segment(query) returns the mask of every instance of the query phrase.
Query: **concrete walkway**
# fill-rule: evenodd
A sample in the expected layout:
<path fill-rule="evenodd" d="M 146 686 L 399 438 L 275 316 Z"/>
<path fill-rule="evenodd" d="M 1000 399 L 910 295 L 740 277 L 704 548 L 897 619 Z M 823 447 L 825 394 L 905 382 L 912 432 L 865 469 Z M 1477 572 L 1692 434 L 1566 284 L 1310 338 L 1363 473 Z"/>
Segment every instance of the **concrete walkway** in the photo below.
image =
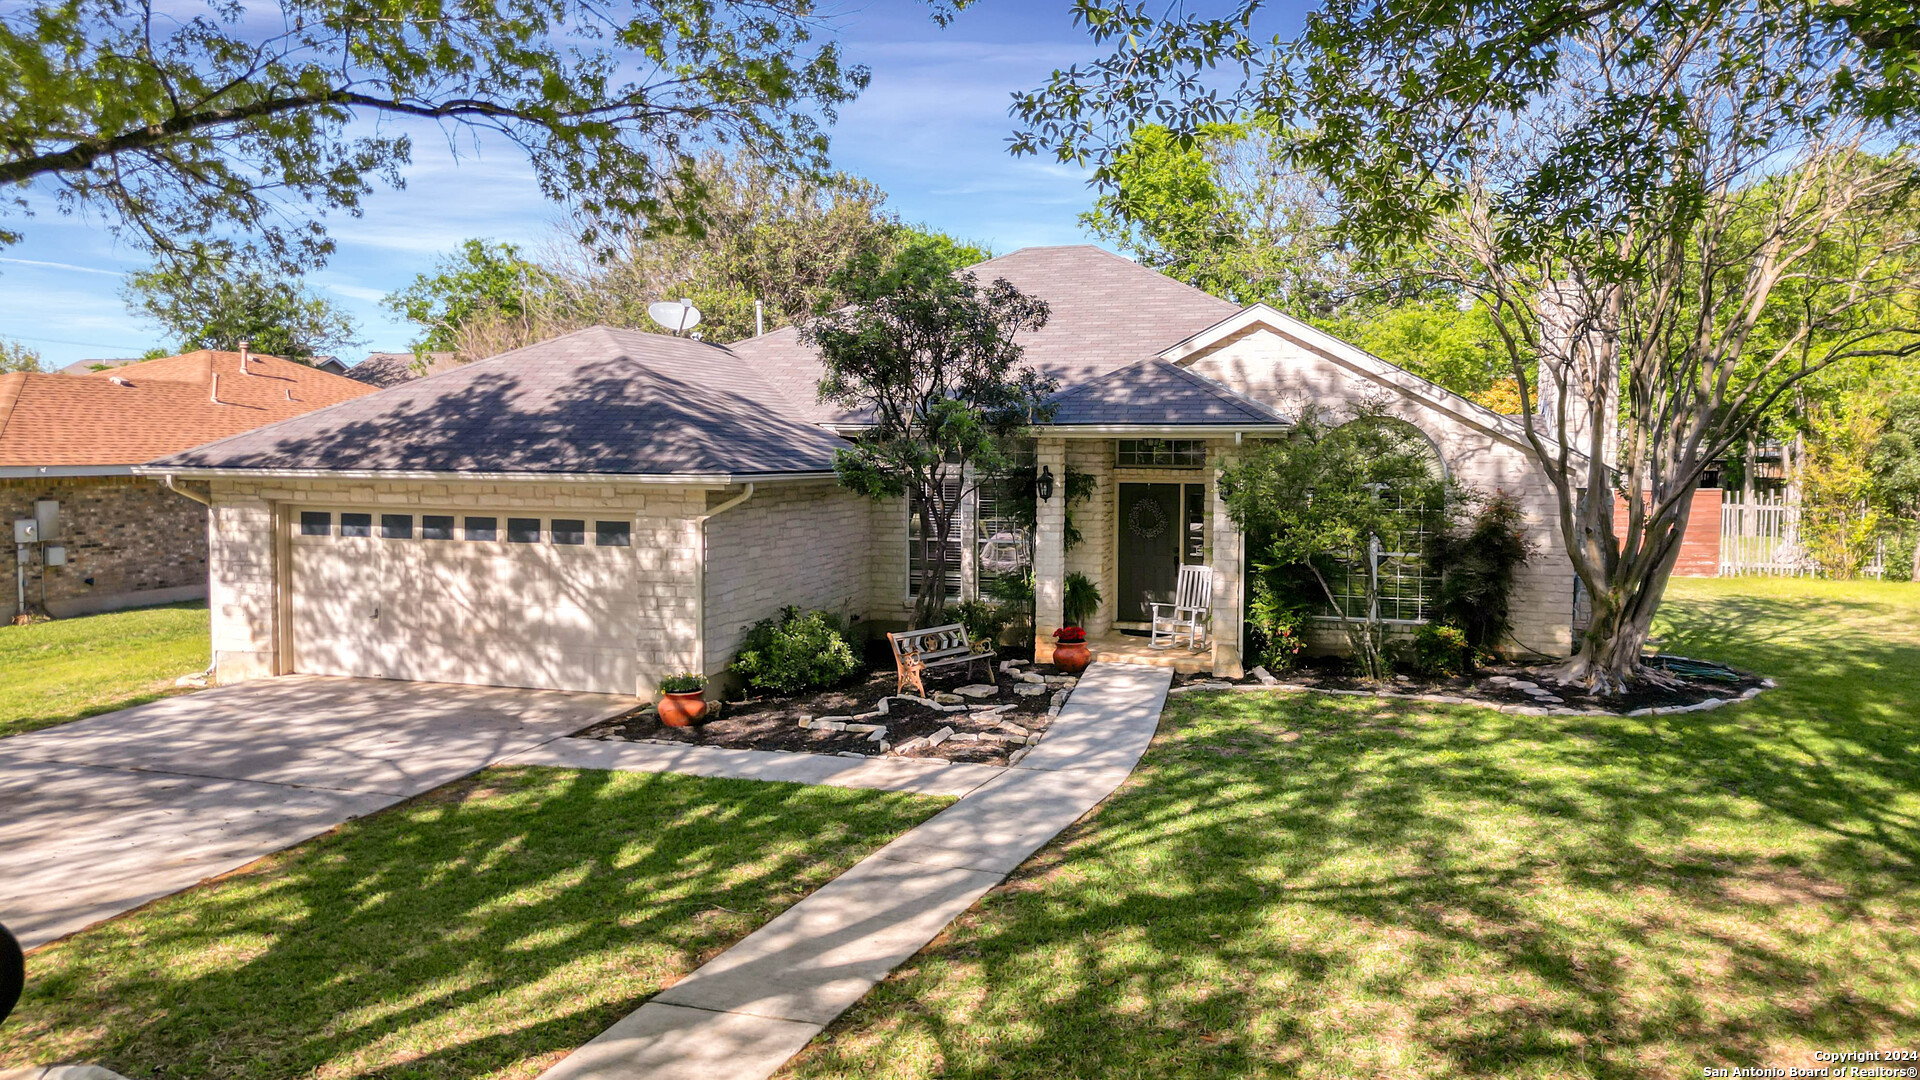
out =
<path fill-rule="evenodd" d="M 29 948 L 225 872 L 335 827 L 633 707 L 635 699 L 591 694 L 301 676 L 257 681 L 195 693 L 0 740 L 0 917 Z"/>
<path fill-rule="evenodd" d="M 754 1080 L 769 1076 L 895 967 L 910 957 L 1040 847 L 1104 799 L 1124 780 L 1153 737 L 1171 678 L 1167 669 L 1100 664 L 1090 668 L 1033 753 L 967 792 L 959 801 L 807 897 L 625 1018 L 542 1075 L 542 1080 Z M 641 765 L 666 761 L 664 755 L 634 755 Z"/>

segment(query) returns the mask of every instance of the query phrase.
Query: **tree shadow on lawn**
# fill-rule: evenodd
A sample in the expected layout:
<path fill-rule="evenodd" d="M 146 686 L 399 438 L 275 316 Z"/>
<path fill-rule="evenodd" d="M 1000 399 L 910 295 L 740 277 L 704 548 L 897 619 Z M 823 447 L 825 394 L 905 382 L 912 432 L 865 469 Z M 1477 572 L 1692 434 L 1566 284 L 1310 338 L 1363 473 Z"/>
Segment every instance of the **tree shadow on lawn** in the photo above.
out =
<path fill-rule="evenodd" d="M 939 806 L 943 800 L 800 785 L 545 769 L 493 769 L 347 827 L 250 870 L 174 897 L 40 950 L 30 959 L 28 996 L 0 1034 L 0 1064 L 91 1059 L 132 1077 L 531 1076 Z"/>
<path fill-rule="evenodd" d="M 1645 718 L 1511 717 L 1486 710 L 1297 695 L 1197 694 L 1174 700 L 1147 761 L 1118 798 L 1068 833 L 820 1039 L 792 1071 L 800 1075 L 1087 1076 L 1499 1075 L 1608 1077 L 1697 1075 L 1704 1065 L 1817 1065 L 1812 1052 L 1911 1042 L 1920 1025 L 1920 758 L 1887 707 L 1920 680 L 1920 639 L 1859 633 L 1789 606 L 1785 617 L 1826 631 L 1779 633 L 1747 653 L 1713 647 L 1746 640 L 1728 611 L 1674 626 L 1690 649 L 1779 675 L 1782 689 L 1716 712 Z M 1802 669 L 1855 668 L 1889 674 L 1856 695 L 1836 699 Z M 1754 607 L 1750 626 L 1781 613 Z"/>

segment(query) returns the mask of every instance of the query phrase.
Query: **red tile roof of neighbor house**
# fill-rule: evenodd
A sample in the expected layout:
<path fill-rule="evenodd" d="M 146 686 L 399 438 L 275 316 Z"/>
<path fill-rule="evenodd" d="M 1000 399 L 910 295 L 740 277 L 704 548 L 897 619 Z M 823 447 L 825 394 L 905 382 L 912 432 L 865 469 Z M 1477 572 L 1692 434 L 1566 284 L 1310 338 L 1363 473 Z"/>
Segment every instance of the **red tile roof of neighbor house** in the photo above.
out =
<path fill-rule="evenodd" d="M 239 353 L 203 350 L 82 375 L 19 373 L 0 375 L 0 467 L 131 465 L 201 445 L 375 392 L 377 388 L 277 357 L 252 353 L 242 374 Z"/>

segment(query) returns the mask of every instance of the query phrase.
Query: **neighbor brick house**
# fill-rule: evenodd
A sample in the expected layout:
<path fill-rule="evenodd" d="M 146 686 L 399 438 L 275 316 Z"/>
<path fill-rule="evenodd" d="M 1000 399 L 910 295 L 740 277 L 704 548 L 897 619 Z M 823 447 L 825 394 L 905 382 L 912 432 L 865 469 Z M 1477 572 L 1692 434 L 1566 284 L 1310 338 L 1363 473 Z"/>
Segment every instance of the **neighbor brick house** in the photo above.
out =
<path fill-rule="evenodd" d="M 816 401 L 820 362 L 790 328 L 726 346 L 600 326 L 400 385 L 371 396 L 162 459 L 144 468 L 211 501 L 213 646 L 219 680 L 301 672 L 649 694 L 665 673 L 723 671 L 748 626 L 787 605 L 838 610 L 860 627 L 903 626 L 917 586 L 907 506 L 857 497 L 834 482 L 834 453 L 861 422 Z M 1032 563 L 1038 597 L 1037 650 L 1046 657 L 1062 618 L 1062 581 L 1076 571 L 1098 581 L 1104 599 L 1089 623 L 1096 649 L 1142 624 L 1141 601 L 1189 562 L 1211 565 L 1215 584 L 1212 643 L 1199 661 L 1219 673 L 1239 672 L 1246 542 L 1224 511 L 1218 472 L 1253 440 L 1285 436 L 1308 404 L 1337 413 L 1360 401 L 1378 402 L 1425 434 L 1452 478 L 1519 498 L 1538 554 L 1520 573 L 1509 649 L 1561 655 L 1570 649 L 1575 580 L 1557 532 L 1551 490 L 1527 450 L 1523 426 L 1260 304 L 1242 309 L 1092 246 L 1020 250 L 972 268 L 984 282 L 1002 278 L 1051 305 L 1047 326 L 1021 337 L 1026 361 L 1061 380 L 1053 418 L 1034 432 L 1036 462 L 1059 478 L 1071 468 L 1094 478 L 1094 497 L 1072 511 L 1084 542 L 1068 549 L 1062 492 L 1038 504 L 1034 534 L 1016 537 L 1000 507 L 972 504 L 957 527 L 956 595 L 973 596 L 1013 548 Z M 1407 581 L 1392 617 L 1409 629 L 1431 615 L 1432 585 L 1414 558 L 1394 568 Z"/>
<path fill-rule="evenodd" d="M 63 616 L 204 597 L 207 591 L 207 512 L 205 506 L 133 471 L 140 462 L 374 392 L 360 383 L 272 356 L 250 355 L 242 370 L 241 353 L 200 351 L 83 374 L 15 373 L 0 375 L 0 530 L 6 530 L 0 558 L 5 611 L 17 614 L 25 591 L 25 609 Z M 25 590 L 21 588 L 20 546 L 12 543 L 14 522 L 34 517 L 52 503 L 55 532 L 26 550 Z"/>

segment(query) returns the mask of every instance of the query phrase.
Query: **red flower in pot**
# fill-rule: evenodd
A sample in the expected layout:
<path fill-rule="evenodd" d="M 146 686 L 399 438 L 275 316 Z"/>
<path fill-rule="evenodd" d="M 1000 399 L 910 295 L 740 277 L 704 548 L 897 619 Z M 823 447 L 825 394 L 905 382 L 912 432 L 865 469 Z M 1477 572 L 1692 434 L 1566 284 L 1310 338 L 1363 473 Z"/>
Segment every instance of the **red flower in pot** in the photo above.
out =
<path fill-rule="evenodd" d="M 1085 669 L 1093 657 L 1086 643 L 1086 635 L 1083 627 L 1069 626 L 1055 630 L 1054 635 L 1058 643 L 1053 654 L 1053 663 L 1064 672 L 1071 675 L 1077 675 Z"/>
<path fill-rule="evenodd" d="M 705 715 L 707 704 L 704 698 L 705 677 L 697 674 L 685 673 L 663 677 L 659 685 L 661 696 L 656 709 L 663 724 L 675 727 L 686 727 L 699 720 Z"/>

